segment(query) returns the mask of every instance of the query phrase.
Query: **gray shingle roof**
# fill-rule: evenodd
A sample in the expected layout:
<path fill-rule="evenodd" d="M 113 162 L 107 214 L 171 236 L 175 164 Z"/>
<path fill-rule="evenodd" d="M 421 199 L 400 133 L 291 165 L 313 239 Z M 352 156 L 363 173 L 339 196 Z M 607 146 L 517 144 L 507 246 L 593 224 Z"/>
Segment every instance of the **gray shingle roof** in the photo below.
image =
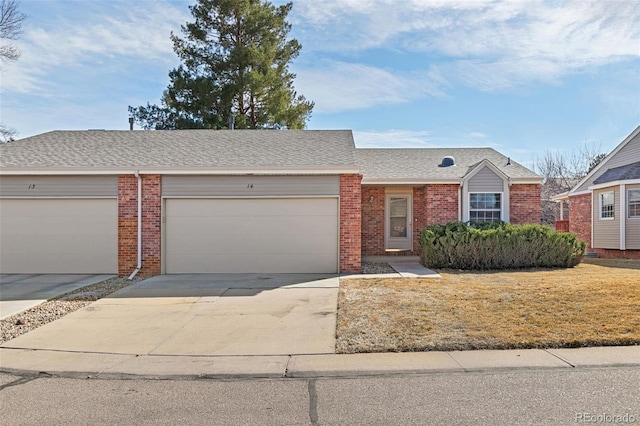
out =
<path fill-rule="evenodd" d="M 640 179 L 640 162 L 636 162 L 634 163 L 609 169 L 604 173 L 596 179 L 594 180 L 593 184 L 599 184 L 622 180 Z"/>
<path fill-rule="evenodd" d="M 363 183 L 370 181 L 391 181 L 395 180 L 418 181 L 442 181 L 449 180 L 456 181 L 461 179 L 469 173 L 482 160 L 487 159 L 509 178 L 541 179 L 541 177 L 513 160 L 507 166 L 508 158 L 491 148 L 433 148 L 399 149 L 356 149 L 356 160 L 364 176 Z M 456 165 L 449 167 L 439 167 L 444 156 L 451 156 L 455 158 Z"/>
<path fill-rule="evenodd" d="M 94 130 L 90 131 L 54 131 L 0 145 L 0 170 L 13 168 L 42 169 L 52 168 L 57 169 L 92 168 L 101 169 L 140 168 L 176 169 L 187 168 L 241 168 L 245 169 L 296 168 L 312 170 L 318 168 L 355 168 L 354 144 L 351 130 L 191 130 L 169 131 L 116 131 Z"/>

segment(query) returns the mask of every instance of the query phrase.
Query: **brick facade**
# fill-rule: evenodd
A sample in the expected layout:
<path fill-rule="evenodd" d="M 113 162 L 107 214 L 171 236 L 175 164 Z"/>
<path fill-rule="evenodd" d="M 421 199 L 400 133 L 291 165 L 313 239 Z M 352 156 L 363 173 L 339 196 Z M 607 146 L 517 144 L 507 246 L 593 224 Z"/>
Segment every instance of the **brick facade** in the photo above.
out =
<path fill-rule="evenodd" d="M 517 224 L 541 224 L 541 184 L 515 184 L 510 186 L 509 195 L 510 223 Z"/>
<path fill-rule="evenodd" d="M 569 232 L 576 234 L 579 240 L 586 242 L 587 248 L 591 251 L 591 202 L 591 194 L 582 194 L 584 195 L 573 196 L 569 198 Z"/>
<path fill-rule="evenodd" d="M 362 218 L 361 209 L 361 175 L 350 174 L 340 176 L 340 193 L 339 244 L 339 271 L 342 273 L 360 273 L 361 269 L 361 222 Z"/>
<path fill-rule="evenodd" d="M 606 258 L 629 259 L 640 259 L 640 250 L 620 250 L 610 249 L 592 248 L 588 251 L 597 253 L 600 258 Z"/>
<path fill-rule="evenodd" d="M 361 208 L 362 220 L 361 226 L 362 232 L 362 239 L 361 252 L 363 256 L 370 255 L 385 255 L 385 239 L 384 235 L 385 207 L 385 186 L 362 186 Z"/>
<path fill-rule="evenodd" d="M 385 252 L 385 186 L 367 185 L 362 187 L 362 256 L 370 256 L 390 255 L 394 256 L 419 255 L 419 243 L 420 233 L 426 226 L 445 223 L 458 220 L 458 185 L 454 184 L 441 185 L 425 185 L 413 188 L 413 251 L 391 252 Z"/>
<path fill-rule="evenodd" d="M 137 265 L 138 241 L 138 230 L 137 217 L 138 197 L 137 178 L 133 175 L 119 175 L 118 180 L 118 275 L 129 276 L 135 269 Z M 142 175 L 142 268 L 137 275 L 144 276 L 160 275 L 161 270 L 160 262 L 161 240 L 161 175 Z"/>

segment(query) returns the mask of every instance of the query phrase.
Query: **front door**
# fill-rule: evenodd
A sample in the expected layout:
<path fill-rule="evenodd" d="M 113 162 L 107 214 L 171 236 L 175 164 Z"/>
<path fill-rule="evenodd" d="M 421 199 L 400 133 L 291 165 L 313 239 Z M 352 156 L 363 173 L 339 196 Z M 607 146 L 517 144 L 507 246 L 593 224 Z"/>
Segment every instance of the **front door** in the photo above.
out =
<path fill-rule="evenodd" d="M 412 208 L 412 198 L 411 194 L 386 194 L 385 221 L 385 247 L 387 251 L 413 250 Z"/>

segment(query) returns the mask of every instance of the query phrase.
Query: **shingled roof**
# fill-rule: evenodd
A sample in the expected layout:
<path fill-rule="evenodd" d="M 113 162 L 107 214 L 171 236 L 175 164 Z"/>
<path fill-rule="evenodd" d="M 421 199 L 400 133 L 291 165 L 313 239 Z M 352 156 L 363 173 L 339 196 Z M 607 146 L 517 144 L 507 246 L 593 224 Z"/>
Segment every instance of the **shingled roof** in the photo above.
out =
<path fill-rule="evenodd" d="M 290 169 L 309 171 L 336 169 L 356 171 L 353 136 L 351 130 L 190 130 L 168 131 L 120 131 L 91 130 L 87 131 L 54 131 L 0 145 L 0 171 L 34 169 L 91 169 L 95 170 L 138 169 L 170 170 L 181 169 L 249 169 L 259 171 L 265 169 Z"/>
<path fill-rule="evenodd" d="M 406 149 L 395 148 L 391 149 L 356 149 L 356 160 L 363 176 L 363 183 L 393 183 L 394 181 L 410 183 L 429 182 L 459 182 L 481 162 L 486 159 L 509 178 L 515 180 L 529 180 L 542 181 L 541 177 L 535 173 L 491 148 L 417 148 Z M 445 156 L 454 157 L 456 166 L 439 167 Z"/>
<path fill-rule="evenodd" d="M 596 179 L 594 180 L 593 184 L 599 184 L 612 182 L 622 180 L 640 179 L 640 162 L 637 162 L 617 167 L 609 169 L 604 173 Z"/>

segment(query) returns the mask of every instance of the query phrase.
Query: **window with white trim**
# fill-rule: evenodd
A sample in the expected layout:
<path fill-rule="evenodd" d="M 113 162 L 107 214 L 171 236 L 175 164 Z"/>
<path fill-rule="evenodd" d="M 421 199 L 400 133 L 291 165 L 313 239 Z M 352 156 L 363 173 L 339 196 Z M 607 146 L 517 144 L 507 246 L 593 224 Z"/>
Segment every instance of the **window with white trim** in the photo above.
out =
<path fill-rule="evenodd" d="M 469 218 L 470 222 L 491 222 L 501 220 L 502 204 L 502 193 L 470 193 Z"/>
<path fill-rule="evenodd" d="M 640 189 L 635 189 L 633 190 L 629 190 L 627 200 L 628 198 L 628 207 L 627 209 L 629 218 L 640 218 Z"/>
<path fill-rule="evenodd" d="M 614 194 L 613 190 L 612 191 L 604 192 L 599 194 L 600 205 L 599 214 L 599 219 L 606 220 L 614 219 L 615 215 Z"/>

